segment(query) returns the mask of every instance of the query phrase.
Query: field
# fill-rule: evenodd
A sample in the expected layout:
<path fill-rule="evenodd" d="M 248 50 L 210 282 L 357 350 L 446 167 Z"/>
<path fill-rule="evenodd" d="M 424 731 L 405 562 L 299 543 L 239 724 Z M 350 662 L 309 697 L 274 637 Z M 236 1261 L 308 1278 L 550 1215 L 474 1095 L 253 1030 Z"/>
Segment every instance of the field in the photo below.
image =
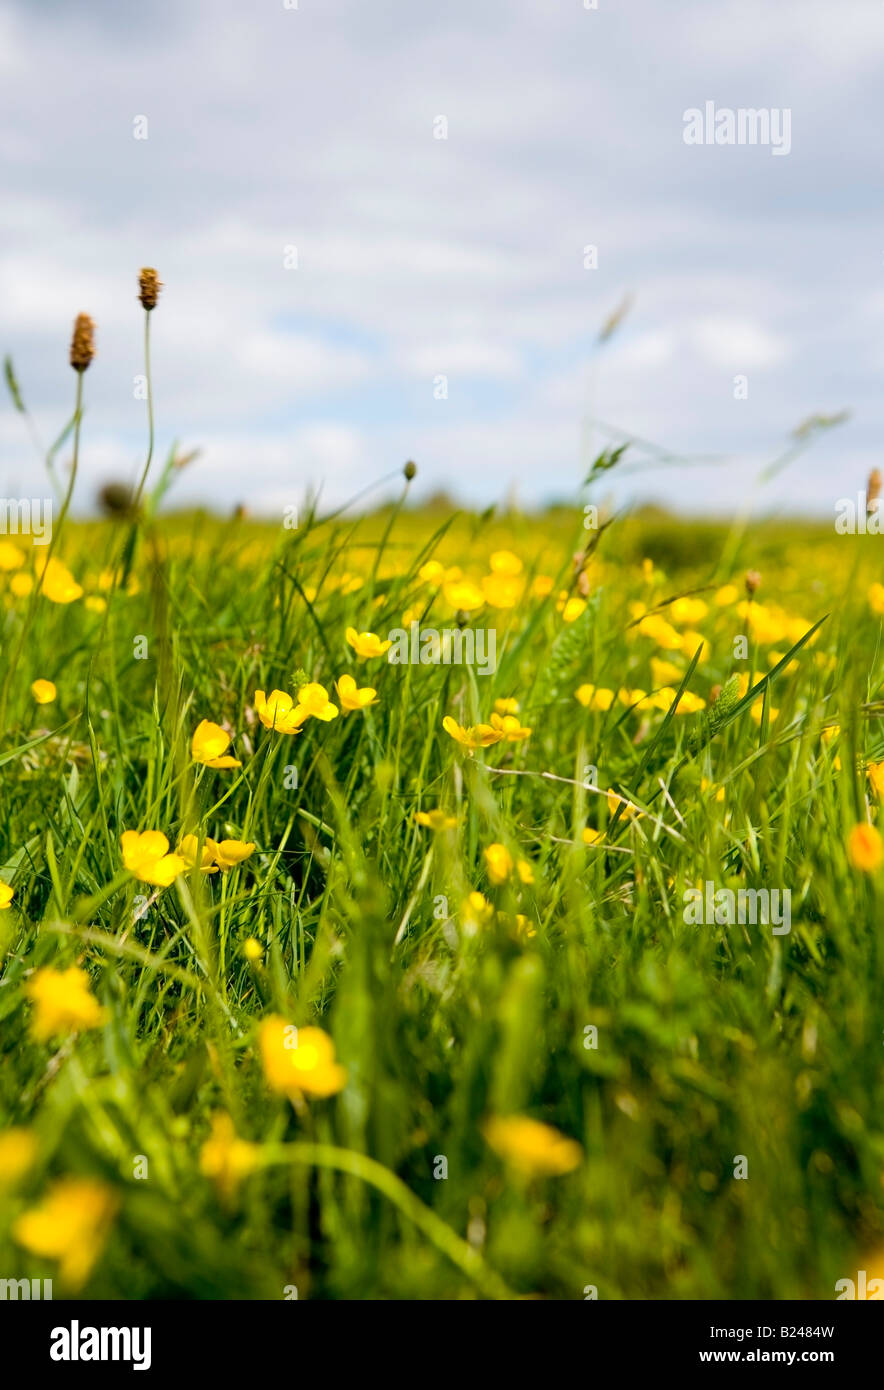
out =
<path fill-rule="evenodd" d="M 57 515 L 50 546 L 7 535 L 0 544 L 4 661 L 0 681 L 0 894 L 0 1274 L 54 1280 L 55 1298 L 492 1299 L 834 1298 L 836 1280 L 884 1271 L 884 953 L 878 797 L 884 787 L 880 539 L 783 523 L 693 524 L 654 514 L 587 523 L 605 477 L 567 506 L 529 517 L 494 508 L 480 516 L 410 506 L 407 469 L 399 505 L 327 515 L 310 503 L 272 523 L 157 511 L 181 460 L 154 464 L 142 493 L 101 522 Z M 494 635 L 494 662 L 437 659 L 464 654 L 446 633 Z M 88 450 L 88 418 L 78 414 L 59 454 Z M 736 920 L 726 904 L 753 904 L 752 919 Z"/>

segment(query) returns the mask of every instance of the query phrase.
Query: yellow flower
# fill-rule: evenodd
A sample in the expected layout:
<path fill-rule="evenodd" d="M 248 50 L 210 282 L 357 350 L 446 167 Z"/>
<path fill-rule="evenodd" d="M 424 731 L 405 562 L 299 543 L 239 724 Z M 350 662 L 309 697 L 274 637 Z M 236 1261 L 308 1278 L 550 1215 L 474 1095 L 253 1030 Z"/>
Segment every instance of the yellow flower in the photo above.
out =
<path fill-rule="evenodd" d="M 486 602 L 492 607 L 500 609 L 510 609 L 516 607 L 522 597 L 524 583 L 520 576 L 503 573 L 493 573 L 482 578 L 482 590 Z"/>
<path fill-rule="evenodd" d="M 443 586 L 443 594 L 446 601 L 451 607 L 457 610 L 471 611 L 480 607 L 485 602 L 483 591 L 471 581 L 463 578 L 458 575 L 458 577 L 447 576 Z"/>
<path fill-rule="evenodd" d="M 516 863 L 516 870 L 519 878 L 523 884 L 530 885 L 535 882 L 533 867 L 530 862 L 524 859 L 519 859 Z"/>
<path fill-rule="evenodd" d="M 449 815 L 442 810 L 438 808 L 425 812 L 415 812 L 415 821 L 419 825 L 437 832 L 457 828 L 457 818 Z"/>
<path fill-rule="evenodd" d="M 315 1027 L 296 1028 L 277 1015 L 271 1015 L 259 1025 L 259 1043 L 265 1076 L 270 1089 L 290 1097 L 304 1094 L 322 1098 L 335 1094 L 344 1087 L 347 1077 L 346 1068 L 336 1063 L 334 1042 L 323 1030 Z"/>
<path fill-rule="evenodd" d="M 107 607 L 106 601 L 103 597 L 95 595 L 88 595 L 84 601 L 84 606 L 88 611 L 96 613 L 103 613 Z"/>
<path fill-rule="evenodd" d="M 603 688 L 598 688 L 591 684 L 582 684 L 575 693 L 577 699 L 584 707 L 607 712 L 614 700 L 614 690 Z"/>
<path fill-rule="evenodd" d="M 301 725 L 308 716 L 308 712 L 301 706 L 295 708 L 292 696 L 277 689 L 273 690 L 267 699 L 264 691 L 260 689 L 255 691 L 254 708 L 261 722 L 266 728 L 286 734 L 292 734 L 300 732 Z"/>
<path fill-rule="evenodd" d="M 248 961 L 253 964 L 259 962 L 262 958 L 264 953 L 264 949 L 260 942 L 254 937 L 248 937 L 243 945 L 243 953 Z"/>
<path fill-rule="evenodd" d="M 494 909 L 482 893 L 474 890 L 468 894 L 461 907 L 461 913 L 464 929 L 469 932 L 474 932 L 480 927 L 489 925 L 493 921 L 494 915 Z"/>
<path fill-rule="evenodd" d="M 604 839 L 604 833 L 591 827 L 584 827 L 582 834 L 582 840 L 585 845 L 594 845 Z"/>
<path fill-rule="evenodd" d="M 715 602 L 717 606 L 729 606 L 738 600 L 740 595 L 740 591 L 737 586 L 730 584 L 726 584 L 717 590 L 715 596 Z"/>
<path fill-rule="evenodd" d="M 531 736 L 532 731 L 531 727 L 523 727 L 516 716 L 508 714 L 502 716 L 495 712 L 490 715 L 490 723 L 493 728 L 501 733 L 504 740 L 516 743 L 524 740 Z"/>
<path fill-rule="evenodd" d="M 634 689 L 623 687 L 617 691 L 617 697 L 621 704 L 628 708 L 638 705 L 646 701 L 647 697 L 647 693 L 643 690 L 638 688 Z"/>
<path fill-rule="evenodd" d="M 24 988 L 24 992 L 34 1002 L 34 1012 L 31 1022 L 31 1033 L 38 1042 L 45 1042 L 58 1034 L 101 1027 L 107 1021 L 107 1013 L 91 993 L 88 973 L 77 967 L 70 967 L 60 972 L 48 966 L 36 971 Z"/>
<path fill-rule="evenodd" d="M 522 1115 L 490 1117 L 483 1126 L 484 1137 L 497 1154 L 512 1166 L 528 1176 L 559 1176 L 569 1173 L 579 1166 L 584 1155 L 581 1145 L 551 1126 Z"/>
<path fill-rule="evenodd" d="M 673 601 L 669 608 L 673 623 L 681 625 L 693 626 L 708 614 L 708 606 L 704 601 L 695 597 L 682 597 Z"/>
<path fill-rule="evenodd" d="M 15 573 L 10 580 L 10 591 L 17 597 L 27 597 L 32 592 L 34 584 L 32 576 L 27 573 Z"/>
<path fill-rule="evenodd" d="M 25 562 L 25 554 L 20 548 L 8 541 L 1 541 L 0 546 L 0 571 L 8 572 L 19 569 Z"/>
<path fill-rule="evenodd" d="M 709 645 L 703 635 L 694 631 L 689 631 L 682 634 L 681 645 L 682 655 L 692 660 L 698 649 L 701 649 L 701 659 L 707 659 L 709 654 Z"/>
<path fill-rule="evenodd" d="M 867 769 L 867 776 L 870 782 L 876 798 L 880 801 L 884 798 L 884 762 L 869 763 Z"/>
<path fill-rule="evenodd" d="M 121 835 L 121 844 L 124 866 L 141 881 L 162 887 L 168 887 L 186 867 L 185 861 L 177 854 L 169 854 L 169 842 L 165 835 L 157 831 L 140 832 L 129 830 Z"/>
<path fill-rule="evenodd" d="M 191 754 L 194 761 L 216 769 L 226 769 L 240 767 L 242 763 L 225 753 L 231 741 L 231 736 L 216 723 L 203 719 L 197 727 L 192 738 Z"/>
<path fill-rule="evenodd" d="M 53 556 L 45 563 L 42 573 L 41 591 L 50 601 L 60 604 L 69 604 L 82 596 L 83 590 L 66 566 Z"/>
<path fill-rule="evenodd" d="M 670 662 L 654 656 L 650 661 L 653 683 L 656 686 L 670 685 L 676 682 L 680 683 L 684 673 L 681 668 Z"/>
<path fill-rule="evenodd" d="M 489 879 L 492 884 L 500 885 L 506 882 L 513 870 L 514 862 L 510 853 L 502 844 L 493 843 L 482 852 L 485 860 Z"/>
<path fill-rule="evenodd" d="M 0 1189 L 13 1187 L 29 1173 L 35 1163 L 39 1147 L 36 1136 L 32 1130 L 21 1127 L 12 1127 L 0 1134 Z"/>
<path fill-rule="evenodd" d="M 665 650 L 681 650 L 682 644 L 681 634 L 659 614 L 649 614 L 642 618 L 638 625 L 638 630 L 640 634 L 653 640 L 657 645 Z"/>
<path fill-rule="evenodd" d="M 547 597 L 551 592 L 555 582 L 551 576 L 543 575 L 537 575 L 532 583 L 531 590 L 533 596 L 539 598 Z"/>
<path fill-rule="evenodd" d="M 382 641 L 376 634 L 369 632 L 358 633 L 351 627 L 347 627 L 346 632 L 346 641 L 354 649 L 358 656 L 364 659 L 376 658 L 383 655 L 392 645 L 392 641 L 388 640 Z"/>
<path fill-rule="evenodd" d="M 567 599 L 561 610 L 563 621 L 570 624 L 574 622 L 582 615 L 586 608 L 586 600 L 580 597 L 574 596 Z"/>
<path fill-rule="evenodd" d="M 878 616 L 884 615 L 884 585 L 876 582 L 870 586 L 867 596 L 872 612 Z"/>
<path fill-rule="evenodd" d="M 85 1283 L 103 1248 L 119 1204 L 117 1196 L 106 1183 L 90 1178 L 66 1177 L 58 1180 L 52 1185 L 41 1204 L 25 1212 L 13 1223 L 12 1232 L 15 1241 L 33 1254 L 59 1261 L 59 1273 L 62 1283 L 76 1290 Z"/>
<path fill-rule="evenodd" d="M 14 894 L 14 890 L 0 879 L 0 910 L 7 909 L 10 905 Z"/>
<path fill-rule="evenodd" d="M 502 731 L 489 725 L 483 724 L 467 727 L 461 726 L 450 716 L 445 716 L 443 720 L 443 728 L 453 739 L 471 752 L 478 748 L 487 747 L 499 742 L 505 737 Z"/>
<path fill-rule="evenodd" d="M 878 831 L 871 825 L 859 822 L 850 832 L 847 839 L 847 850 L 850 863 L 855 869 L 868 873 L 876 871 L 884 861 L 884 842 Z"/>
<path fill-rule="evenodd" d="M 490 557 L 490 567 L 493 572 L 509 576 L 517 576 L 523 571 L 523 561 L 512 552 L 507 550 L 501 550 L 493 553 Z"/>
<path fill-rule="evenodd" d="M 198 837 L 192 833 L 183 837 L 178 847 L 178 853 L 184 860 L 188 868 L 193 869 L 197 864 L 197 854 L 200 853 L 199 864 L 201 872 L 211 874 L 219 871 L 215 861 L 217 846 L 216 842 L 209 837 L 205 837 L 200 851 Z"/>
<path fill-rule="evenodd" d="M 297 695 L 299 708 L 297 712 L 303 720 L 309 717 L 315 717 L 324 722 L 328 722 L 337 717 L 339 712 L 337 706 L 330 702 L 325 688 L 317 683 L 308 683 L 299 688 Z"/>
<path fill-rule="evenodd" d="M 440 585 L 443 580 L 445 572 L 444 568 L 440 562 L 435 560 L 427 561 L 419 570 L 418 573 L 421 580 L 428 584 L 436 586 Z"/>
<path fill-rule="evenodd" d="M 233 1121 L 228 1113 L 220 1111 L 214 1113 L 211 1120 L 212 1128 L 211 1134 L 201 1148 L 199 1163 L 201 1173 L 214 1183 L 223 1202 L 232 1203 L 243 1179 L 255 1170 L 258 1164 L 260 1152 L 259 1146 L 237 1136 Z"/>
<path fill-rule="evenodd" d="M 725 790 L 724 786 L 719 786 L 715 792 L 714 799 L 717 802 L 723 802 L 725 798 Z M 705 792 L 714 786 L 708 778 L 701 778 L 700 787 L 701 794 Z"/>
<path fill-rule="evenodd" d="M 233 839 L 226 839 L 216 843 L 214 851 L 215 862 L 222 871 L 228 870 L 236 866 L 252 855 L 255 849 L 255 844 L 251 842 L 244 842 Z"/>
<path fill-rule="evenodd" d="M 612 789 L 608 789 L 606 799 L 609 815 L 612 819 L 620 806 L 621 810 L 620 819 L 625 820 L 636 818 L 642 819 L 644 814 L 638 807 L 621 796 Z"/>
<path fill-rule="evenodd" d="M 358 689 L 355 680 L 349 673 L 341 676 L 335 685 L 342 709 L 346 712 L 357 711 L 361 710 L 372 704 L 377 703 L 376 693 L 375 689 L 368 687 Z"/>
<path fill-rule="evenodd" d="M 494 703 L 495 711 L 501 715 L 512 714 L 517 714 L 519 710 L 519 703 L 517 699 L 509 697 L 496 699 Z"/>

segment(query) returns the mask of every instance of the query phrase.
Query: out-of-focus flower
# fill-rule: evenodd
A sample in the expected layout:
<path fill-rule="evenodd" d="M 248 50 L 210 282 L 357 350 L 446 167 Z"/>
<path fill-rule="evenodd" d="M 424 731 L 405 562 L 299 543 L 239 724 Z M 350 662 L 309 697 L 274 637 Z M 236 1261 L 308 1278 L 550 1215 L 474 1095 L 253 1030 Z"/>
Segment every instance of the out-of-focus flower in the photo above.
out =
<path fill-rule="evenodd" d="M 35 1163 L 39 1148 L 37 1137 L 33 1130 L 22 1127 L 11 1127 L 0 1134 L 0 1189 L 15 1187 L 30 1171 Z"/>
<path fill-rule="evenodd" d="M 692 627 L 708 614 L 708 605 L 700 598 L 685 596 L 677 599 L 672 602 L 669 609 L 673 624 L 682 625 Z"/>
<path fill-rule="evenodd" d="M 495 712 L 490 715 L 491 727 L 500 732 L 505 741 L 515 743 L 523 741 L 530 737 L 532 733 L 532 728 L 522 726 L 517 716 L 508 714 L 502 716 Z"/>
<path fill-rule="evenodd" d="M 483 1134 L 490 1147 L 509 1164 L 527 1176 L 559 1176 L 567 1174 L 579 1166 L 584 1155 L 581 1145 L 551 1126 L 522 1115 L 493 1116 L 483 1125 Z"/>
<path fill-rule="evenodd" d="M 34 583 L 32 576 L 27 573 L 16 573 L 11 578 L 9 587 L 13 595 L 20 598 L 29 596 L 33 589 Z"/>
<path fill-rule="evenodd" d="M 492 843 L 483 852 L 489 879 L 492 884 L 500 885 L 506 882 L 512 872 L 514 865 L 513 859 L 506 847 L 498 843 Z"/>
<path fill-rule="evenodd" d="M 306 1095 L 321 1098 L 330 1096 L 343 1089 L 347 1079 L 347 1069 L 336 1062 L 334 1042 L 322 1029 L 314 1027 L 296 1028 L 277 1015 L 270 1015 L 259 1026 L 259 1043 L 265 1078 L 273 1091 L 290 1096 Z"/>
<path fill-rule="evenodd" d="M 876 797 L 879 802 L 884 798 L 884 762 L 869 762 L 867 769 L 867 776 Z"/>
<path fill-rule="evenodd" d="M 445 600 L 453 609 L 469 612 L 482 606 L 485 601 L 484 591 L 471 581 L 463 578 L 448 579 L 443 584 L 443 593 Z"/>
<path fill-rule="evenodd" d="M 648 614 L 640 619 L 638 626 L 639 633 L 655 642 L 658 646 L 665 650 L 681 650 L 682 644 L 681 634 L 659 614 Z"/>
<path fill-rule="evenodd" d="M 0 571 L 9 572 L 21 568 L 25 562 L 25 554 L 19 547 L 8 541 L 0 541 Z"/>
<path fill-rule="evenodd" d="M 46 563 L 42 571 L 41 591 L 50 601 L 60 604 L 68 604 L 82 597 L 83 591 L 63 562 L 52 556 Z"/>
<path fill-rule="evenodd" d="M 37 1041 L 44 1042 L 60 1034 L 100 1027 L 107 1021 L 107 1012 L 99 1003 L 91 992 L 89 976 L 84 970 L 74 966 L 61 971 L 48 966 L 37 970 L 24 987 L 24 993 L 33 1001 L 34 1011 L 31 1021 L 31 1033 Z"/>
<path fill-rule="evenodd" d="M 418 825 L 436 832 L 457 828 L 457 819 L 438 808 L 429 811 L 420 811 L 415 813 L 415 820 Z"/>
<path fill-rule="evenodd" d="M 211 1134 L 201 1147 L 199 1164 L 201 1173 L 214 1183 L 223 1202 L 230 1203 L 234 1200 L 242 1180 L 253 1172 L 258 1165 L 261 1148 L 254 1143 L 244 1140 L 237 1135 L 232 1118 L 227 1112 L 219 1111 L 213 1114 L 211 1121 Z"/>
<path fill-rule="evenodd" d="M 346 632 L 346 640 L 360 658 L 369 659 L 382 656 L 392 645 L 392 641 L 380 639 L 376 634 L 366 631 L 359 634 L 353 627 L 347 627 Z"/>
<path fill-rule="evenodd" d="M 260 942 L 255 937 L 248 937 L 243 945 L 243 953 L 248 961 L 252 964 L 256 964 L 262 959 L 264 952 L 264 948 Z"/>
<path fill-rule="evenodd" d="M 511 696 L 494 700 L 494 710 L 501 715 L 516 715 L 519 711 L 519 701 Z"/>
<path fill-rule="evenodd" d="M 849 861 L 854 868 L 862 872 L 871 873 L 879 869 L 884 861 L 884 842 L 876 828 L 866 823 L 858 823 L 850 832 L 847 839 L 847 849 Z"/>
<path fill-rule="evenodd" d="M 17 1243 L 35 1255 L 59 1261 L 59 1275 L 63 1283 L 73 1290 L 80 1288 L 86 1281 L 102 1251 L 119 1204 L 117 1196 L 106 1183 L 90 1178 L 66 1177 L 55 1181 L 40 1204 L 23 1213 L 12 1225 L 12 1234 Z"/>
<path fill-rule="evenodd" d="M 582 831 L 582 842 L 587 845 L 592 845 L 596 844 L 604 839 L 604 834 L 597 829 L 590 827 L 584 827 Z"/>
<path fill-rule="evenodd" d="M 572 596 L 567 599 L 562 607 L 561 612 L 563 621 L 570 624 L 574 622 L 582 615 L 586 608 L 586 600 L 580 597 Z"/>
<path fill-rule="evenodd" d="M 582 684 L 575 693 L 577 699 L 584 707 L 599 711 L 607 711 L 615 699 L 613 690 L 597 687 L 591 684 Z"/>
<path fill-rule="evenodd" d="M 496 573 L 509 576 L 516 576 L 522 573 L 523 563 L 521 559 L 511 551 L 501 550 L 491 554 L 489 563 L 491 570 Z"/>
<path fill-rule="evenodd" d="M 6 883 L 0 880 L 0 910 L 4 910 L 10 906 L 14 895 L 14 890 Z"/>

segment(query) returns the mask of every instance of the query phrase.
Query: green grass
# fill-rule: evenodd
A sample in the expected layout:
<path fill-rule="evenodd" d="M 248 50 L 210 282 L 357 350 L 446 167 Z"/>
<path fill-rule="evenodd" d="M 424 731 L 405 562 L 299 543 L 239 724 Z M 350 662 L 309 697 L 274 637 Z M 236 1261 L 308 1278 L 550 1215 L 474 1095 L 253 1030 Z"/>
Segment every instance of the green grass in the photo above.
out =
<path fill-rule="evenodd" d="M 66 523 L 54 549 L 90 594 L 103 568 L 131 555 L 133 583 L 103 590 L 108 607 L 3 592 L 5 726 L 0 754 L 0 875 L 15 891 L 0 919 L 0 1126 L 32 1130 L 37 1158 L 0 1195 L 0 1275 L 47 1278 L 58 1267 L 16 1239 L 17 1223 L 64 1176 L 94 1177 L 115 1197 L 87 1278 L 55 1292 L 117 1298 L 304 1298 L 581 1298 L 591 1284 L 602 1298 L 827 1298 L 884 1244 L 884 1010 L 881 876 L 849 865 L 846 840 L 855 823 L 878 817 L 865 768 L 882 757 L 880 628 L 865 593 L 881 570 L 875 540 L 774 524 L 746 529 L 729 553 L 726 528 L 636 519 L 606 529 L 589 565 L 589 604 L 570 625 L 556 608 L 559 592 L 577 593 L 572 553 L 586 539 L 580 511 L 478 518 L 393 510 L 323 522 L 308 514 L 297 531 L 194 515 L 157 523 L 148 508 L 141 523 Z M 349 626 L 386 635 L 408 609 L 436 628 L 453 626 L 453 609 L 417 573 L 431 555 L 479 577 L 502 546 L 524 559 L 527 592 L 515 608 L 477 611 L 470 622 L 497 630 L 498 672 L 356 660 L 343 635 Z M 348 1082 L 335 1096 L 291 1101 L 267 1088 L 255 1032 L 271 1013 L 330 1033 Z M 124 871 L 119 837 L 130 829 L 250 840 L 256 852 L 229 874 L 186 874 L 157 891 Z M 702 700 L 734 672 L 775 673 L 755 718 L 746 704 L 729 721 L 628 706 L 618 689 L 655 690 L 651 657 L 671 661 Z M 378 704 L 288 736 L 266 730 L 253 715 L 254 690 L 332 683 L 346 671 L 377 690 Z M 107 1016 L 102 1026 L 38 1040 L 27 988 L 39 968 L 83 965 Z M 581 1144 L 580 1165 L 558 1176 L 520 1175 L 485 1139 L 488 1118 L 515 1114 L 537 1118 Z M 707 881 L 722 887 L 790 889 L 792 931 L 684 922 L 684 890 Z M 709 614 L 681 628 L 709 639 L 701 657 L 661 651 L 637 628 L 636 612 L 698 589 Z M 756 602 L 780 607 L 790 630 L 734 658 L 734 637 L 752 628 L 716 590 L 756 566 L 764 572 Z M 227 1198 L 200 1169 L 200 1154 L 218 1110 L 253 1144 L 254 1169 Z M 441 730 L 445 713 L 472 725 L 513 696 L 532 737 L 468 754 Z M 242 769 L 217 771 L 191 763 L 190 738 L 202 718 L 229 725 Z M 490 884 L 482 850 L 497 842 L 531 865 L 533 883 Z M 457 817 L 457 830 L 437 834 L 415 824 L 415 812 L 438 807 Z M 609 710 L 584 708 L 573 694 L 584 682 L 616 692 Z M 496 911 L 472 929 L 463 900 L 480 890 Z M 57 684 L 56 702 L 37 707 L 28 688 L 39 677 Z M 643 810 L 641 818 L 609 812 L 608 787 Z M 530 591 L 538 573 L 554 581 L 546 598 Z M 249 937 L 264 947 L 260 963 L 242 953 Z M 608 835 L 585 846 L 585 825 Z"/>

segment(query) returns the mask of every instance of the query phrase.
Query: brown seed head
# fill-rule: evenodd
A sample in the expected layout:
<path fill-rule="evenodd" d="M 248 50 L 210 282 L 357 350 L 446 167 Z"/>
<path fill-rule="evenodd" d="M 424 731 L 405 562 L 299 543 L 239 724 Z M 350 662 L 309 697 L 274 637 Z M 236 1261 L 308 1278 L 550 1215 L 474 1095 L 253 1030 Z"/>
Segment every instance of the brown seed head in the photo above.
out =
<path fill-rule="evenodd" d="M 70 364 L 78 372 L 84 372 L 90 364 L 95 354 L 94 337 L 95 324 L 88 314 L 79 314 L 75 321 L 70 352 Z"/>
<path fill-rule="evenodd" d="M 404 466 L 403 471 L 406 481 L 410 481 L 413 480 L 417 472 L 417 466 L 413 461 L 409 460 Z"/>
<path fill-rule="evenodd" d="M 866 497 L 867 515 L 878 509 L 878 503 L 881 491 L 882 481 L 882 477 L 881 472 L 877 469 L 873 469 L 870 474 L 868 479 Z"/>
<path fill-rule="evenodd" d="M 761 574 L 756 570 L 750 570 L 746 572 L 745 581 L 745 585 L 748 596 L 751 598 L 755 593 L 761 584 Z"/>
<path fill-rule="evenodd" d="M 152 268 L 142 268 L 139 275 L 139 293 L 138 297 L 145 310 L 149 311 L 156 307 L 160 291 L 163 287 L 156 270 Z"/>

